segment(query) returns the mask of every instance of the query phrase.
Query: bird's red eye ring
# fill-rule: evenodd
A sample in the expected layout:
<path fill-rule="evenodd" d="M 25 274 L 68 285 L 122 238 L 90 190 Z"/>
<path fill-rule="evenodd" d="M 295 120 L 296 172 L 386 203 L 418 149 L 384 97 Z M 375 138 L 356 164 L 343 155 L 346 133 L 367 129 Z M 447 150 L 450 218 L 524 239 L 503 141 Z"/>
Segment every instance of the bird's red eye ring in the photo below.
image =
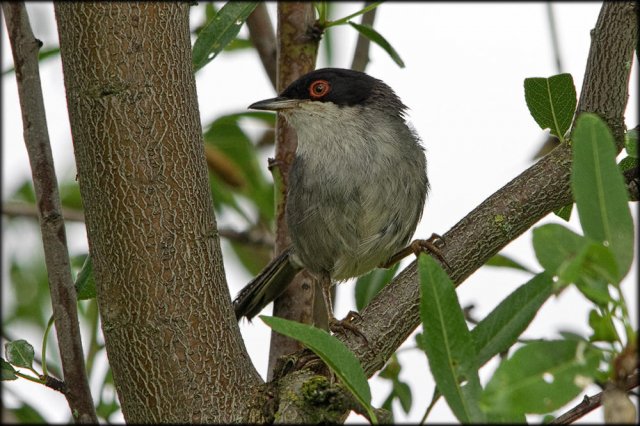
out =
<path fill-rule="evenodd" d="M 309 87 L 309 93 L 312 99 L 318 99 L 322 97 L 327 94 L 331 90 L 331 86 L 329 82 L 325 80 L 315 80 Z"/>

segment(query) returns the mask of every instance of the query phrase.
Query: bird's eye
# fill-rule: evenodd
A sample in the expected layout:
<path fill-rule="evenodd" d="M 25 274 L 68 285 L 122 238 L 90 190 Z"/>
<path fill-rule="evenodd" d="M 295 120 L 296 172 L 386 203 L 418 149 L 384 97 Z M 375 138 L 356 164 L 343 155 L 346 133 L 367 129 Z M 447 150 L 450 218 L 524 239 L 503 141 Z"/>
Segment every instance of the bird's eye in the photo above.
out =
<path fill-rule="evenodd" d="M 331 87 L 329 82 L 325 80 L 315 80 L 309 87 L 309 91 L 311 98 L 316 99 L 320 98 L 327 94 Z"/>

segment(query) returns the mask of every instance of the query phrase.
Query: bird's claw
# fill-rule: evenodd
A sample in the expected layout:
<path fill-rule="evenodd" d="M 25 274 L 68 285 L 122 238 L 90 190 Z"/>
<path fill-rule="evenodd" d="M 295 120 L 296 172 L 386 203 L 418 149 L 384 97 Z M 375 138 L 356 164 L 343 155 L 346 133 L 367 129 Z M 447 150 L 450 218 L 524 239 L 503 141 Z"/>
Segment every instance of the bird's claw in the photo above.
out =
<path fill-rule="evenodd" d="M 368 345 L 368 341 L 366 337 L 360 330 L 357 326 L 352 323 L 354 319 L 361 319 L 361 316 L 357 313 L 351 310 L 343 320 L 339 320 L 334 317 L 329 319 L 329 329 L 333 332 L 337 332 L 341 331 L 348 330 L 363 339 L 363 340 Z"/>

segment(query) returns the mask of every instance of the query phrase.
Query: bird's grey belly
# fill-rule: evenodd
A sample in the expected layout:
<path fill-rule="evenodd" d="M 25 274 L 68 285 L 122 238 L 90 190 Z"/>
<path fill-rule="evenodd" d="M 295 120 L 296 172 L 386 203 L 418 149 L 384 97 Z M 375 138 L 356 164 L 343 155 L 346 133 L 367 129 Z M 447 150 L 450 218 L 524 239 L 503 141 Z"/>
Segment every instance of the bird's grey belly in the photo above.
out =
<path fill-rule="evenodd" d="M 383 169 L 385 165 L 334 164 L 331 168 L 323 169 L 317 165 L 303 164 L 305 160 L 297 156 L 293 165 L 290 177 L 290 186 L 286 208 L 287 221 L 296 255 L 306 268 L 315 273 L 328 272 L 334 280 L 343 280 L 360 275 L 380 265 L 406 244 L 411 237 L 421 213 L 425 189 L 420 187 L 420 179 L 401 167 L 395 173 Z M 344 174 L 345 167 L 349 167 L 348 177 Z"/>

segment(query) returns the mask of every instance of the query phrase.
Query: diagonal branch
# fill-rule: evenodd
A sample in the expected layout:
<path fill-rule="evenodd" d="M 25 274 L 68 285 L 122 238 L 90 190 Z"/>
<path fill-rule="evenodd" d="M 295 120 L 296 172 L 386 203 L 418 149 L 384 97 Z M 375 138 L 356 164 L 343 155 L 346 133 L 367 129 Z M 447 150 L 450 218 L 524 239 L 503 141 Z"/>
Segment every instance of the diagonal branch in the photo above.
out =
<path fill-rule="evenodd" d="M 590 397 L 585 394 L 583 401 L 565 413 L 557 417 L 549 423 L 551 424 L 570 424 L 576 421 L 603 404 L 603 398 L 604 392 L 601 392 Z M 630 391 L 639 386 L 638 373 L 636 373 L 627 378 L 623 386 L 625 391 Z"/>
<path fill-rule="evenodd" d="M 42 43 L 34 37 L 24 3 L 2 3 L 14 61 L 24 129 L 24 137 L 29 157 L 40 220 L 40 224 L 50 288 L 61 362 L 67 391 L 65 395 L 76 423 L 97 423 L 97 418 L 86 374 L 77 311 L 76 293 L 71 274 L 64 224 L 47 127 L 38 63 L 38 51 Z"/>

